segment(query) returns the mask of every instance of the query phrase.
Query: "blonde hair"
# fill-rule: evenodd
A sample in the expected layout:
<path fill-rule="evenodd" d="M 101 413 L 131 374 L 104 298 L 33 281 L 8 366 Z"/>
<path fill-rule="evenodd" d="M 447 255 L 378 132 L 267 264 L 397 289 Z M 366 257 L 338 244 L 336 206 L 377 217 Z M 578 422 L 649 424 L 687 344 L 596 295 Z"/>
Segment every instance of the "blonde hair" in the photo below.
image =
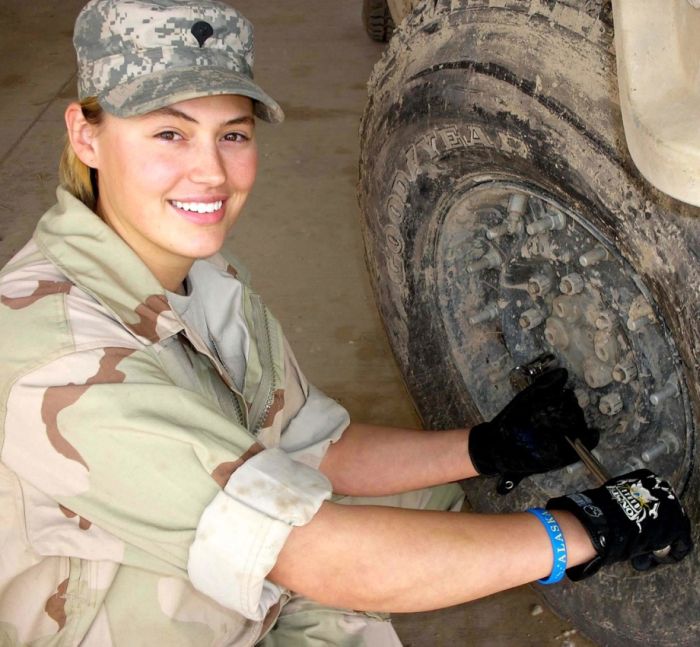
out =
<path fill-rule="evenodd" d="M 67 135 L 59 166 L 59 181 L 62 186 L 91 209 L 95 209 L 98 197 L 97 174 L 96 170 L 86 166 L 77 156 Z M 99 125 L 103 118 L 103 110 L 96 97 L 87 97 L 80 102 L 82 112 L 87 122 L 93 125 Z"/>

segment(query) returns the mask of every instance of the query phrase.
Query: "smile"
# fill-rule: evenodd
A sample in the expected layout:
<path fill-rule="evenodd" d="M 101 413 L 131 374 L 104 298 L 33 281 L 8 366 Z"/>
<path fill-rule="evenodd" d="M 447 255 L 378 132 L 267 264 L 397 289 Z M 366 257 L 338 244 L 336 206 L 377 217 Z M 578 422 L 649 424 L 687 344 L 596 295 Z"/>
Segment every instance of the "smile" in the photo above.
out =
<path fill-rule="evenodd" d="M 223 205 L 223 201 L 220 200 L 215 202 L 205 203 L 181 202 L 173 199 L 172 204 L 178 208 L 186 211 L 203 214 L 208 213 L 213 213 L 219 210 Z"/>

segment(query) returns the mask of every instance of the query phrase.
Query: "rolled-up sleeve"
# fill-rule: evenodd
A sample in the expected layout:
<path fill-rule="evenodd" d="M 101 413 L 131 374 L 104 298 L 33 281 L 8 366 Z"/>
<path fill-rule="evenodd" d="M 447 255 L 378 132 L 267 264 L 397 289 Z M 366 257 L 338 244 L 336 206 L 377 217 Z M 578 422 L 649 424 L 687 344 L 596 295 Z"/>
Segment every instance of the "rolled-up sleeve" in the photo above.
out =
<path fill-rule="evenodd" d="M 271 606 L 279 599 L 283 590 L 264 578 L 271 571 L 293 527 L 305 525 L 314 517 L 323 502 L 331 497 L 331 485 L 327 478 L 318 471 L 294 460 L 282 449 L 266 449 L 245 462 L 231 477 L 225 487 L 204 510 L 197 528 L 195 539 L 189 551 L 188 571 L 190 579 L 195 587 L 227 608 L 232 608 L 251 620 L 262 620 Z"/>
<path fill-rule="evenodd" d="M 350 423 L 350 417 L 345 408 L 313 386 L 309 384 L 307 397 L 304 404 L 295 416 L 289 422 L 280 439 L 280 447 L 286 451 L 289 456 L 300 462 L 313 467 L 318 467 L 326 453 L 330 444 L 338 441 Z"/>

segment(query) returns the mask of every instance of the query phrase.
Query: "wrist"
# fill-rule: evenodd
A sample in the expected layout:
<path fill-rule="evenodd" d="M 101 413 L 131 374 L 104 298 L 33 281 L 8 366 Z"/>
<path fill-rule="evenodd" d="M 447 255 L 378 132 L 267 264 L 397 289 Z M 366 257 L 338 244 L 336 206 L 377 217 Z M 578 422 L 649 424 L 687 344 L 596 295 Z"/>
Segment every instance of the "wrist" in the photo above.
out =
<path fill-rule="evenodd" d="M 549 510 L 559 524 L 566 540 L 568 555 L 568 568 L 587 564 L 599 556 L 586 529 L 582 523 L 570 512 L 562 510 Z"/>

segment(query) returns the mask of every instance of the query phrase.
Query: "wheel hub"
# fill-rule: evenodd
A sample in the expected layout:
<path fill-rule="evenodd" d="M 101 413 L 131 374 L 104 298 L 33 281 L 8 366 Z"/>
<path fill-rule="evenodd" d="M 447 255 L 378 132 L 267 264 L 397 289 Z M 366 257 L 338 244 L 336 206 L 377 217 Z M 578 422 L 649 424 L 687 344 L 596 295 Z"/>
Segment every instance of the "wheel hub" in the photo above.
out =
<path fill-rule="evenodd" d="M 612 243 L 583 216 L 567 208 L 538 187 L 495 180 L 482 180 L 456 190 L 443 210 L 444 222 L 437 244 L 438 260 L 436 284 L 442 318 L 455 363 L 481 414 L 487 419 L 495 415 L 515 394 L 509 378 L 515 368 L 549 352 L 555 355 L 559 364 L 569 370 L 570 381 L 589 424 L 601 430 L 601 441 L 595 453 L 613 474 L 646 466 L 670 480 L 679 491 L 684 488 L 690 468 L 693 423 L 676 346 L 647 286 Z M 591 481 L 580 462 L 563 470 L 534 478 L 548 494 L 560 493 L 563 485 L 577 488 L 590 487 Z"/>

